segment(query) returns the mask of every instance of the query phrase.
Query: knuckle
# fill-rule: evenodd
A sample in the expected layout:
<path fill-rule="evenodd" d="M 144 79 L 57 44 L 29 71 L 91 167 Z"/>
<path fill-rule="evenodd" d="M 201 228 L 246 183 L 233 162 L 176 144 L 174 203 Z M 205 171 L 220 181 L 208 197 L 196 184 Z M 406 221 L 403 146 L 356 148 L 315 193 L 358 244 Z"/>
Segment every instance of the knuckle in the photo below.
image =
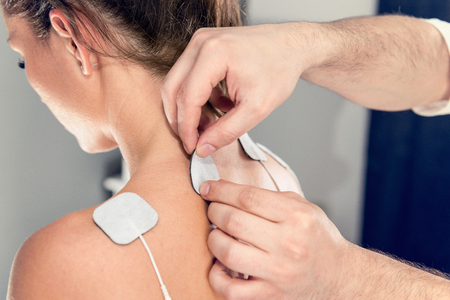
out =
<path fill-rule="evenodd" d="M 324 211 L 317 205 L 313 203 L 308 202 L 307 204 L 309 205 L 312 212 L 312 214 L 314 214 L 316 216 Z"/>
<path fill-rule="evenodd" d="M 267 111 L 267 107 L 264 105 L 254 105 L 252 109 L 254 114 L 259 115 L 265 115 Z"/>
<path fill-rule="evenodd" d="M 209 28 L 204 27 L 197 30 L 194 34 L 192 38 L 193 41 L 200 41 L 204 40 L 208 37 L 209 37 L 211 33 L 211 29 Z"/>
<path fill-rule="evenodd" d="M 211 47 L 214 49 L 217 47 L 220 42 L 221 38 L 216 34 L 216 30 L 215 30 L 211 28 L 200 28 L 200 29 L 196 31 L 192 37 L 190 43 L 189 47 L 190 46 L 196 49 L 201 52 L 202 51 L 208 51 L 212 50 Z"/>
<path fill-rule="evenodd" d="M 227 266 L 232 265 L 239 265 L 240 260 L 240 256 L 238 251 L 232 246 L 230 244 L 230 246 L 223 250 L 223 254 L 222 261 L 223 259 L 223 264 Z"/>
<path fill-rule="evenodd" d="M 268 115 L 271 111 L 269 106 L 267 105 L 261 105 L 261 102 L 257 101 L 253 101 L 250 99 L 246 99 L 241 102 L 245 102 L 241 105 L 246 105 L 248 110 L 249 110 L 249 116 L 255 118 L 261 118 L 259 117 L 264 116 Z M 271 103 L 267 101 L 265 102 L 263 101 L 263 103 L 269 103 Z"/>
<path fill-rule="evenodd" d="M 233 234 L 241 231 L 241 230 L 244 226 L 244 222 L 241 217 L 234 213 L 229 212 L 225 214 L 224 218 L 224 222 L 223 227 L 224 225 L 224 231 L 232 235 L 235 235 Z"/>
<path fill-rule="evenodd" d="M 189 46 L 193 47 L 194 48 L 198 48 L 202 44 L 204 39 L 205 39 L 206 31 L 204 28 L 201 28 L 194 33 L 190 41 Z"/>
<path fill-rule="evenodd" d="M 305 261 L 308 257 L 309 256 L 309 252 L 307 247 L 302 238 L 298 236 L 290 236 L 283 239 L 282 239 L 280 243 L 283 250 L 286 256 L 287 257 L 288 257 L 292 260 L 297 262 L 301 261 Z"/>
<path fill-rule="evenodd" d="M 178 93 L 176 97 L 176 102 L 179 110 L 178 113 L 181 114 L 186 114 L 186 111 L 190 110 L 195 109 L 200 113 L 201 107 L 207 100 L 203 100 L 199 95 L 199 89 L 192 88 L 193 84 L 183 84 Z M 192 116 L 185 116 L 186 118 L 190 118 Z M 188 82 L 191 78 L 186 79 Z"/>
<path fill-rule="evenodd" d="M 287 198 L 293 199 L 299 201 L 300 201 L 301 197 L 298 193 L 290 191 L 285 191 L 287 192 L 283 192 L 284 196 Z"/>
<path fill-rule="evenodd" d="M 313 229 L 315 227 L 316 223 L 314 216 L 309 213 L 304 213 L 300 219 L 299 217 L 297 222 L 300 223 L 304 230 L 309 231 Z"/>
<path fill-rule="evenodd" d="M 218 181 L 206 181 L 209 185 L 208 200 L 214 200 L 221 199 L 223 200 L 228 189 L 228 184 L 221 179 Z M 216 210 L 218 210 L 221 205 L 221 204 L 215 202 L 211 202 L 213 203 L 210 203 L 210 206 L 214 204 Z"/>
<path fill-rule="evenodd" d="M 296 206 L 292 209 L 291 218 L 292 222 L 294 223 L 296 227 L 299 227 L 304 230 L 309 230 L 313 228 L 315 226 L 316 222 L 316 211 L 313 204 L 309 203 L 298 203 L 300 204 Z"/>
<path fill-rule="evenodd" d="M 238 196 L 238 201 L 244 209 L 250 210 L 251 208 L 255 206 L 257 199 L 256 191 L 255 189 L 250 187 L 247 187 L 240 191 L 240 192 Z"/>
<path fill-rule="evenodd" d="M 216 36 L 213 36 L 208 38 L 203 42 L 202 49 L 202 50 L 208 52 L 220 49 L 221 42 L 221 38 Z"/>
<path fill-rule="evenodd" d="M 296 278 L 298 277 L 298 272 L 297 270 L 292 263 L 286 263 L 280 262 L 278 263 L 273 265 L 271 269 L 271 274 L 273 277 L 274 281 L 278 282 L 279 284 L 292 286 L 292 283 L 296 282 Z"/>
<path fill-rule="evenodd" d="M 219 139 L 220 140 L 226 142 L 224 143 L 229 143 L 237 139 L 239 137 L 237 137 L 235 132 L 230 130 L 226 128 L 221 128 L 217 135 Z"/>

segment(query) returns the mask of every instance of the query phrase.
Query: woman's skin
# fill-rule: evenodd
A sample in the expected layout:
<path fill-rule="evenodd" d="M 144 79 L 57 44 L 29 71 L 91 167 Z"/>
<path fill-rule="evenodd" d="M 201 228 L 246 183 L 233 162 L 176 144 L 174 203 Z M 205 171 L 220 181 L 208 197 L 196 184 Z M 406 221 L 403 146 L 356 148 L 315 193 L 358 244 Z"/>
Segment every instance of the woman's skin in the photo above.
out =
<path fill-rule="evenodd" d="M 208 275 L 214 259 L 206 244 L 211 225 L 207 217 L 207 205 L 193 190 L 190 183 L 189 158 L 178 138 L 171 130 L 164 113 L 160 90 L 161 78 L 156 77 L 149 71 L 133 63 L 91 53 L 75 39 L 65 15 L 56 10 L 52 10 L 50 36 L 43 41 L 36 38 L 30 25 L 19 17 L 5 17 L 11 47 L 22 55 L 25 63 L 28 80 L 44 102 L 59 120 L 77 139 L 81 147 L 88 152 L 100 152 L 119 147 L 131 173 L 131 179 L 121 192 L 133 192 L 138 194 L 150 204 L 159 214 L 159 223 L 144 236 L 153 254 L 164 282 L 173 299 L 211 299 L 220 298 L 209 285 Z M 160 287 L 149 258 L 140 240 L 125 246 L 116 245 L 93 223 L 92 214 L 96 206 L 68 215 L 38 231 L 23 244 L 14 261 L 7 299 L 142 299 L 146 298 L 163 299 Z M 272 180 L 260 164 L 249 159 L 235 142 L 215 153 L 214 157 L 222 178 L 238 183 L 253 185 L 275 190 Z M 278 180 L 287 183 L 285 189 L 300 192 L 298 184 L 287 171 L 270 158 L 267 164 Z"/>

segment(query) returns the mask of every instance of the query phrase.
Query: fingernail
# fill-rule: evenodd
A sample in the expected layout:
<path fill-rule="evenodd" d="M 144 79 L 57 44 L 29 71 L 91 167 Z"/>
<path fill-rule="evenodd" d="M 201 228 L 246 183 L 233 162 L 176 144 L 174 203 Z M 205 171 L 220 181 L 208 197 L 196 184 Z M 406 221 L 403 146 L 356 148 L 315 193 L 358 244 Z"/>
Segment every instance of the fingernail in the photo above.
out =
<path fill-rule="evenodd" d="M 202 196 L 206 196 L 209 193 L 210 189 L 210 184 L 206 182 L 205 182 L 201 185 L 200 189 L 200 193 Z"/>
<path fill-rule="evenodd" d="M 183 147 L 186 152 L 186 153 L 191 154 L 192 154 L 188 149 L 186 145 L 183 143 Z"/>
<path fill-rule="evenodd" d="M 208 156 L 215 152 L 216 150 L 216 148 L 208 144 L 205 144 L 200 147 L 198 155 L 203 158 Z"/>

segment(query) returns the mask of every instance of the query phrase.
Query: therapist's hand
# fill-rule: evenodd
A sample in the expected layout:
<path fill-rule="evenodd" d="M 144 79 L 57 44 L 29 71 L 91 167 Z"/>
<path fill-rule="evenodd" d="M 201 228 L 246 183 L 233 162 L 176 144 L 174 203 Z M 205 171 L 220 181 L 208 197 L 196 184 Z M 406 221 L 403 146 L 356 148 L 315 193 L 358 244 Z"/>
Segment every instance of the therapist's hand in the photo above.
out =
<path fill-rule="evenodd" d="M 202 29 L 196 32 L 184 52 L 166 77 L 161 88 L 165 112 L 171 126 L 181 139 L 187 152 L 191 153 L 197 146 L 197 154 L 203 158 L 216 150 L 234 141 L 266 117 L 291 95 L 302 71 L 308 64 L 306 53 L 300 62 L 297 58 L 303 54 L 298 48 L 300 37 L 294 37 L 294 28 L 300 26 L 295 24 L 276 24 L 230 28 Z M 229 112 L 208 128 L 198 137 L 198 128 L 201 116 L 201 107 L 209 100 L 216 108 Z M 229 98 L 224 97 L 216 87 L 221 80 L 226 80 Z M 305 43 L 303 48 L 307 48 L 309 44 Z"/>
<path fill-rule="evenodd" d="M 349 277 L 344 271 L 350 269 L 355 258 L 350 253 L 354 245 L 346 241 L 321 209 L 294 192 L 274 192 L 248 186 L 244 186 L 222 181 L 204 183 L 201 188 L 202 198 L 211 201 L 208 211 L 209 220 L 219 228 L 212 231 L 207 242 L 217 260 L 210 273 L 210 283 L 219 294 L 227 299 L 338 299 L 339 292 Z M 231 278 L 227 273 L 227 267 L 238 272 L 251 275 L 248 281 L 237 278 Z M 237 241 L 229 235 L 240 239 L 254 246 L 252 247 Z"/>
<path fill-rule="evenodd" d="M 375 16 L 377 17 L 354 18 L 328 23 L 294 23 L 263 25 L 232 28 L 216 28 L 202 29 L 196 32 L 184 52 L 164 80 L 161 89 L 165 112 L 172 128 L 180 137 L 187 152 L 191 153 L 197 147 L 197 155 L 204 157 L 235 140 L 253 127 L 290 96 L 300 76 L 310 82 L 331 90 L 354 102 L 369 108 L 380 110 L 404 110 L 448 98 L 450 94 L 449 65 L 448 49 L 444 39 L 434 26 L 422 20 L 403 16 Z M 198 136 L 198 128 L 201 117 L 201 107 L 209 100 L 215 107 L 229 112 Z M 222 80 L 226 81 L 230 98 L 222 97 L 216 86 Z"/>
<path fill-rule="evenodd" d="M 443 274 L 436 270 L 425 271 L 376 252 L 365 249 L 346 241 L 321 209 L 294 192 L 274 192 L 254 187 L 235 184 L 221 180 L 216 182 L 211 181 L 203 184 L 200 189 L 202 197 L 211 202 L 208 209 L 208 217 L 218 228 L 211 232 L 208 239 L 208 246 L 217 259 L 210 272 L 209 280 L 212 287 L 227 300 L 248 299 L 375 299 L 406 299 L 410 300 L 441 299 L 450 300 L 450 275 Z M 249 280 L 229 277 L 227 269 L 250 275 Z M 235 237 L 254 246 L 239 242 L 231 237 Z"/>

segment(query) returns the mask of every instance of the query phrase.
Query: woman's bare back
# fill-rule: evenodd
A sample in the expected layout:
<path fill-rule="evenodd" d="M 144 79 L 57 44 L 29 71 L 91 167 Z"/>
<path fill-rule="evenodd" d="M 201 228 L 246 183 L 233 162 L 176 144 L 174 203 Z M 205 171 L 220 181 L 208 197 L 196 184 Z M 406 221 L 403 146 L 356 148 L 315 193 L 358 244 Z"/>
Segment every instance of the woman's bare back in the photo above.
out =
<path fill-rule="evenodd" d="M 10 284 L 10 295 L 17 299 L 163 299 L 159 283 L 150 260 L 142 243 L 138 240 L 124 246 L 113 243 L 95 224 L 92 219 L 92 214 L 96 206 L 68 215 L 38 231 L 23 244 L 15 261 Z M 193 190 L 190 182 L 189 159 L 185 157 L 173 163 L 152 162 L 145 168 L 139 168 L 125 188 L 120 192 L 132 192 L 138 194 L 144 199 L 158 212 L 159 218 L 158 224 L 144 235 L 172 299 L 217 299 L 221 298 L 209 286 L 208 275 L 214 259 L 208 249 L 207 240 L 211 228 L 207 215 L 207 204 Z M 221 178 L 229 181 L 276 190 L 273 177 L 282 190 L 301 191 L 297 181 L 289 171 L 269 155 L 265 164 L 272 176 L 267 171 L 261 163 L 250 159 L 237 142 L 218 151 L 214 156 Z"/>

